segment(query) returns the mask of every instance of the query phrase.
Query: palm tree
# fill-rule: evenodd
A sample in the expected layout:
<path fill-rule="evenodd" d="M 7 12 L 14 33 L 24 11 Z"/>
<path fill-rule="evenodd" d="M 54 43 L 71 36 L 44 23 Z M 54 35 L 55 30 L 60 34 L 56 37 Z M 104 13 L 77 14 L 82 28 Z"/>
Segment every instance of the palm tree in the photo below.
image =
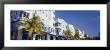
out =
<path fill-rule="evenodd" d="M 31 24 L 32 22 L 32 27 L 33 27 L 35 31 L 36 29 L 36 33 L 39 33 L 37 34 L 42 36 L 43 34 L 43 24 L 40 20 L 39 16 L 36 17 L 34 14 L 32 19 L 30 20 L 32 20 Z"/>
<path fill-rule="evenodd" d="M 40 20 L 39 16 L 35 16 L 35 12 L 33 15 L 33 18 L 29 19 L 27 16 L 23 21 L 23 25 L 25 28 L 26 29 L 29 31 L 29 37 L 32 38 L 32 33 L 34 29 L 37 34 L 42 36 L 43 35 L 43 31 L 41 30 L 43 30 L 42 26 L 42 22 Z"/>
<path fill-rule="evenodd" d="M 79 39 L 80 39 L 79 31 L 77 29 L 74 36 L 74 38 L 78 40 Z"/>
<path fill-rule="evenodd" d="M 68 37 L 67 38 L 71 37 L 73 35 L 71 34 L 72 32 L 69 28 L 69 27 L 66 28 L 68 29 L 64 31 L 64 35 Z"/>

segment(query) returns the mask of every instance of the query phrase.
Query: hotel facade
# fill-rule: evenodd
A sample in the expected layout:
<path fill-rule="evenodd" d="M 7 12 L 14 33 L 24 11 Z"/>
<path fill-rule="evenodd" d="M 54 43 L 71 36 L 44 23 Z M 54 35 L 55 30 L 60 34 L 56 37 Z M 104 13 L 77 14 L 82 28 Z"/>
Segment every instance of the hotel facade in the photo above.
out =
<path fill-rule="evenodd" d="M 17 30 L 19 30 L 23 28 L 24 28 L 22 24 L 21 25 L 20 22 L 23 23 L 19 20 L 25 20 L 23 19 L 27 17 L 25 16 L 28 16 L 30 20 L 33 16 L 34 13 L 35 15 L 35 16 L 40 18 L 40 19 L 43 24 L 43 29 L 45 36 L 43 38 L 47 40 L 51 40 L 60 39 L 55 37 L 64 37 L 65 35 L 64 36 L 64 31 L 68 29 L 66 28 L 69 27 L 69 29 L 70 29 L 72 33 L 70 34 L 74 36 L 75 34 L 75 29 L 73 25 L 66 22 L 65 20 L 58 18 L 55 17 L 55 11 L 51 10 L 23 10 L 25 11 L 18 10 L 14 10 L 12 11 L 11 12 L 11 31 L 13 28 L 14 32 L 13 34 L 12 32 L 12 38 L 21 39 L 22 39 L 21 35 L 22 37 L 22 34 L 16 34 Z M 78 29 L 79 30 L 80 38 L 85 38 L 84 35 L 84 31 L 82 31 Z M 19 26 L 20 27 L 16 28 L 16 23 L 19 23 L 18 27 Z M 35 38 L 37 37 L 33 36 L 33 40 L 37 40 Z M 40 37 L 39 39 L 41 39 Z"/>

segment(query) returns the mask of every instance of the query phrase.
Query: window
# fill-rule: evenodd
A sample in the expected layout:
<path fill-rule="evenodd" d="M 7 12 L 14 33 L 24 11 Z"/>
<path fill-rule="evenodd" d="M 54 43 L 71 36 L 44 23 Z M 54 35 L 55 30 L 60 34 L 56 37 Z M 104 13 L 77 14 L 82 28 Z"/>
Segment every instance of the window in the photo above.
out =
<path fill-rule="evenodd" d="M 45 31 L 47 31 L 46 27 L 44 27 Z"/>
<path fill-rule="evenodd" d="M 53 36 L 51 34 L 50 36 L 50 40 L 53 40 Z"/>
<path fill-rule="evenodd" d="M 49 33 L 50 31 L 50 26 L 48 29 Z"/>
<path fill-rule="evenodd" d="M 53 28 L 51 28 L 51 32 L 53 32 Z"/>
<path fill-rule="evenodd" d="M 58 40 L 58 37 L 56 37 L 56 40 Z"/>
<path fill-rule="evenodd" d="M 68 28 L 68 26 L 65 27 Z"/>
<path fill-rule="evenodd" d="M 61 30 L 62 29 L 59 29 L 59 33 Z"/>
<path fill-rule="evenodd" d="M 55 23 L 56 28 L 58 25 L 58 23 Z"/>
<path fill-rule="evenodd" d="M 54 26 L 55 26 L 54 22 L 53 25 Z"/>
<path fill-rule="evenodd" d="M 44 19 L 41 20 L 44 21 Z"/>
<path fill-rule="evenodd" d="M 47 18 L 47 13 L 46 16 Z"/>
<path fill-rule="evenodd" d="M 64 29 L 63 32 L 64 34 Z"/>
<path fill-rule="evenodd" d="M 44 15 L 44 12 L 43 13 Z"/>
<path fill-rule="evenodd" d="M 46 41 L 47 39 L 47 35 L 45 33 L 44 38 Z"/>
<path fill-rule="evenodd" d="M 56 32 L 60 32 L 61 29 L 60 28 L 56 28 Z"/>

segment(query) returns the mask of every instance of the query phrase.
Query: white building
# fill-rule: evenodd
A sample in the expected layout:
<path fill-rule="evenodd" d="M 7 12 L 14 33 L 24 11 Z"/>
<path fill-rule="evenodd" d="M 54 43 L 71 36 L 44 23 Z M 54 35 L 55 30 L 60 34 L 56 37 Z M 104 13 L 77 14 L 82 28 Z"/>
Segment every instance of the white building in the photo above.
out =
<path fill-rule="evenodd" d="M 85 32 L 83 30 L 82 33 L 81 38 L 85 38 L 84 35 L 85 37 Z"/>
<path fill-rule="evenodd" d="M 23 20 L 24 17 L 29 15 L 30 14 L 26 12 L 21 10 L 11 10 L 11 14 L 10 12 L 11 18 L 11 31 L 14 31 L 12 32 L 13 34 L 11 36 L 12 38 L 21 39 L 22 39 L 22 34 L 18 32 L 19 33 L 14 33 L 14 32 L 18 31 L 23 28 L 25 27 L 23 27 L 21 21 L 22 23 L 21 18 Z M 18 36 L 15 36 L 16 35 Z"/>
<path fill-rule="evenodd" d="M 80 38 L 85 38 L 84 35 L 84 30 L 83 33 L 80 29 L 79 32 Z"/>
<path fill-rule="evenodd" d="M 55 11 L 51 10 L 25 10 L 25 12 L 29 13 L 29 19 L 31 19 L 31 17 L 32 19 L 34 12 L 36 17 L 40 17 L 40 20 L 43 22 L 44 26 L 44 33 L 55 35 L 57 36 L 58 35 L 62 35 L 60 36 L 65 35 L 63 33 L 65 32 L 63 31 L 67 29 L 67 26 L 69 26 L 69 28 L 72 32 L 73 37 L 75 33 L 75 29 L 73 25 L 66 23 L 66 21 L 62 19 L 58 18 L 56 20 L 55 15 Z M 80 38 L 84 38 L 84 30 L 83 32 L 79 30 Z M 47 35 L 47 39 L 51 38 L 49 37 L 51 36 Z M 22 17 L 22 21 L 24 18 L 26 17 Z"/>
<path fill-rule="evenodd" d="M 59 32 L 59 35 L 63 35 L 64 30 L 66 30 L 67 23 L 62 19 L 58 18 L 58 21 L 60 24 L 59 28 L 62 30 Z"/>

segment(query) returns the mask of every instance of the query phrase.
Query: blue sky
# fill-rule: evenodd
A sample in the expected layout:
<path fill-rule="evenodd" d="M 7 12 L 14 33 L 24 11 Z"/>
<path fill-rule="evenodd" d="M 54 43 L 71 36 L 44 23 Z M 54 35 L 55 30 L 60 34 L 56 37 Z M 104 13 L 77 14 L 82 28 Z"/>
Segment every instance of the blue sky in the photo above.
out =
<path fill-rule="evenodd" d="M 84 30 L 86 34 L 88 34 L 90 36 L 98 36 L 98 32 L 100 32 L 100 11 L 98 10 L 56 10 L 55 12 L 56 18 L 61 18 L 65 20 L 66 22 L 71 24 L 74 25 L 75 29 L 77 27 L 81 30 L 83 31 Z"/>

